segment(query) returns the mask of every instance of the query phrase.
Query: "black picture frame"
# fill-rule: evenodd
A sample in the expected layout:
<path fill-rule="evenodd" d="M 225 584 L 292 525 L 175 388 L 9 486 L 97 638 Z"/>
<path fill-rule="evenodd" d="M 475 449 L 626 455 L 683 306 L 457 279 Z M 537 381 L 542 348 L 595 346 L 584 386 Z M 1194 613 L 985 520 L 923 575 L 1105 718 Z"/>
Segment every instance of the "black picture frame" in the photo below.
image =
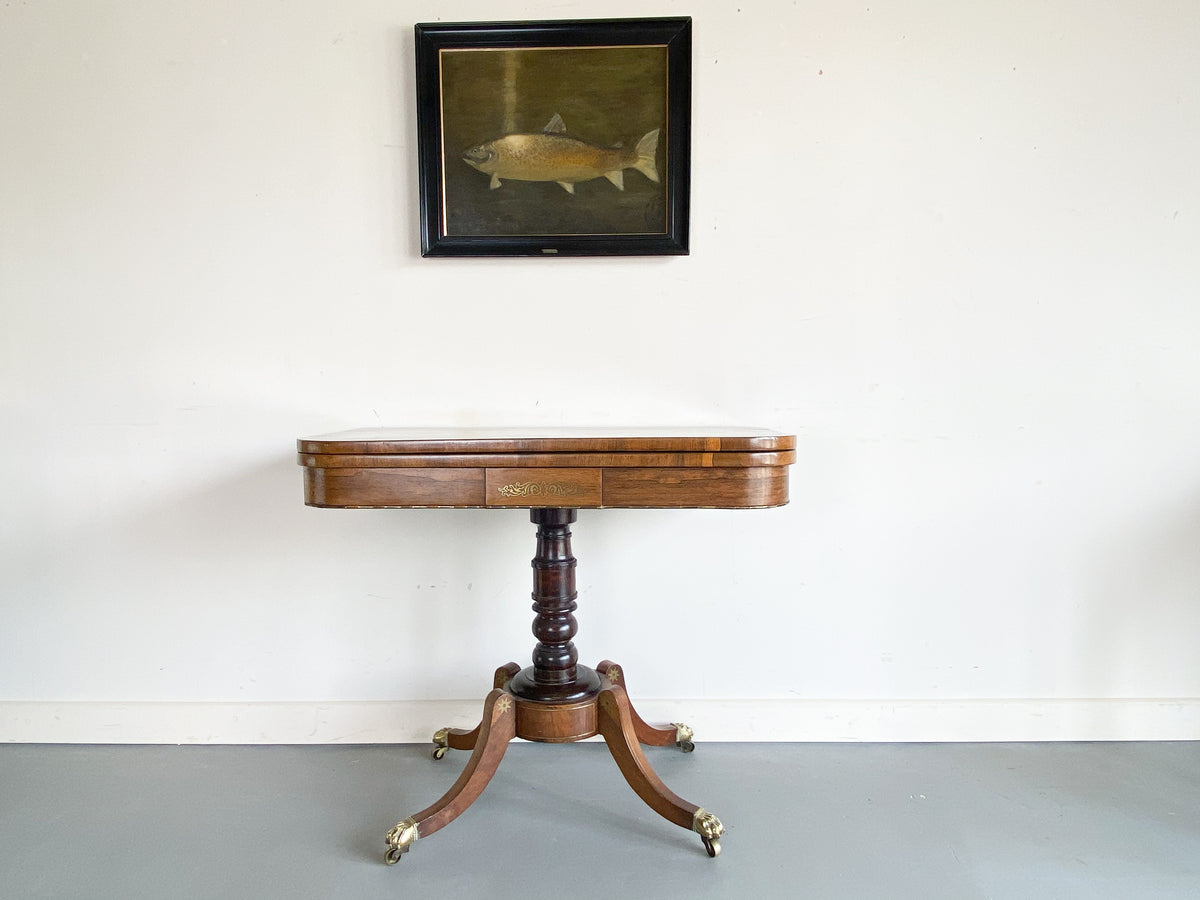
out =
<path fill-rule="evenodd" d="M 423 256 L 553 256 L 686 255 L 688 251 L 690 170 L 691 18 L 659 18 L 468 23 L 424 23 L 415 25 L 421 247 Z"/>

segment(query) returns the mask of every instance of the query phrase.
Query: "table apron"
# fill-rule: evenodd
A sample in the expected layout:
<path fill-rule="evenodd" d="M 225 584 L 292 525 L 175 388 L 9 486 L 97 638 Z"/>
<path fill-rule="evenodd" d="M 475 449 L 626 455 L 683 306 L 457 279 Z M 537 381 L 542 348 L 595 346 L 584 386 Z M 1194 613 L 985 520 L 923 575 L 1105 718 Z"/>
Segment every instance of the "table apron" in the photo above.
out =
<path fill-rule="evenodd" d="M 784 466 L 755 466 L 751 467 L 670 467 L 436 468 L 370 467 L 304 468 L 305 501 L 309 506 L 343 508 L 483 507 L 560 508 L 753 508 L 780 506 L 788 502 L 788 471 Z"/>

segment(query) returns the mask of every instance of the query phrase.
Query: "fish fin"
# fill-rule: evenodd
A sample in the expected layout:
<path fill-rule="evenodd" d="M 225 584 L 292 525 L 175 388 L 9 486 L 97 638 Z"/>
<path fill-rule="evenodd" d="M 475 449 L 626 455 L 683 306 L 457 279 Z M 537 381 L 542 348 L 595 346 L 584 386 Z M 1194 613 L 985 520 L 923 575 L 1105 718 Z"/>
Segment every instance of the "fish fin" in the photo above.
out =
<path fill-rule="evenodd" d="M 632 166 L 654 182 L 660 182 L 655 160 L 660 129 L 654 129 L 639 140 L 636 146 L 637 161 Z"/>
<path fill-rule="evenodd" d="M 495 174 L 493 174 L 489 185 L 490 189 L 498 189 L 501 185 L 501 179 Z"/>
<path fill-rule="evenodd" d="M 623 183 L 623 170 L 618 169 L 613 171 L 605 173 L 604 177 L 616 186 L 620 190 L 624 190 Z"/>
<path fill-rule="evenodd" d="M 575 191 L 573 183 L 563 181 L 559 181 L 558 184 L 564 188 L 569 194 L 574 194 Z"/>
<path fill-rule="evenodd" d="M 567 129 L 562 117 L 556 112 L 553 117 L 543 129 L 543 133 L 565 133 Z"/>

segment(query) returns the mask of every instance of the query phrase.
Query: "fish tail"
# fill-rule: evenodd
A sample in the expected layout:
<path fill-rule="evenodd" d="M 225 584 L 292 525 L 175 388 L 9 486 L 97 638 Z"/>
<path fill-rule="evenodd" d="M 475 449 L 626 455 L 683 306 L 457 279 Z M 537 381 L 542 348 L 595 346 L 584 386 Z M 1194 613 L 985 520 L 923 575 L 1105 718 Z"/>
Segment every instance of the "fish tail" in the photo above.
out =
<path fill-rule="evenodd" d="M 635 151 L 637 158 L 632 166 L 654 182 L 660 182 L 655 160 L 660 129 L 653 129 L 638 141 Z"/>

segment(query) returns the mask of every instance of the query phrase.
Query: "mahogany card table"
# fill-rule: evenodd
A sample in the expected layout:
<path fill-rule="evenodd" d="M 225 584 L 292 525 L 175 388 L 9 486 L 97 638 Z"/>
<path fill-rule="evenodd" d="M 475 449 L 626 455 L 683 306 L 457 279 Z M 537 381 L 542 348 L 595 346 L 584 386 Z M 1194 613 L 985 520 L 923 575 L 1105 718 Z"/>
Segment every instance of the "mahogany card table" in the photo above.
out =
<path fill-rule="evenodd" d="M 472 729 L 442 728 L 433 735 L 435 760 L 451 749 L 472 751 L 461 776 L 444 796 L 429 807 L 399 822 L 386 836 L 386 863 L 395 864 L 416 842 L 449 824 L 484 791 L 513 737 L 542 742 L 573 742 L 601 734 L 626 781 L 656 813 L 698 834 L 709 856 L 718 855 L 723 827 L 717 816 L 671 792 L 656 775 L 640 746 L 675 746 L 687 753 L 693 749 L 691 728 L 679 723 L 659 728 L 646 723 L 630 704 L 621 667 L 606 659 L 593 668 L 579 664 L 575 646 L 577 597 L 570 528 L 581 508 L 702 508 L 743 509 L 781 506 L 788 501 L 788 466 L 795 461 L 794 437 L 758 429 L 380 429 L 359 429 L 298 440 L 298 461 L 303 468 L 306 505 L 330 508 L 528 508 L 537 530 L 533 570 L 534 647 L 531 667 L 509 663 L 496 670 L 479 725 Z"/>

